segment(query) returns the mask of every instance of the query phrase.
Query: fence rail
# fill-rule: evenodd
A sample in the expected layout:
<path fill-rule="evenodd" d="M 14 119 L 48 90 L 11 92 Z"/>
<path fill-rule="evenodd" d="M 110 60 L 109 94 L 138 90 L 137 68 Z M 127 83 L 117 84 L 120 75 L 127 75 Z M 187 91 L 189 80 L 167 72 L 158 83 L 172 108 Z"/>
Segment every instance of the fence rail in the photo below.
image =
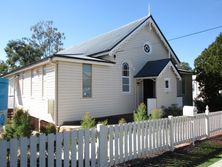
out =
<path fill-rule="evenodd" d="M 108 125 L 110 126 L 99 125 L 95 128 L 76 131 L 45 135 L 33 136 L 29 138 L 11 139 L 10 141 L 2 140 L 0 142 L 0 166 L 4 167 L 9 166 L 61 166 L 84 167 L 92 166 L 90 167 L 102 166 L 100 167 L 110 166 L 131 160 L 137 158 L 163 152 L 170 150 L 173 150 L 176 145 L 180 144 L 193 142 L 204 137 L 208 137 L 220 132 L 222 127 L 222 111 L 211 113 L 206 112 L 205 114 L 199 114 L 192 117 L 178 116 L 180 117 L 171 117 L 163 119 L 146 121 L 135 123 L 131 123 L 119 125 Z"/>

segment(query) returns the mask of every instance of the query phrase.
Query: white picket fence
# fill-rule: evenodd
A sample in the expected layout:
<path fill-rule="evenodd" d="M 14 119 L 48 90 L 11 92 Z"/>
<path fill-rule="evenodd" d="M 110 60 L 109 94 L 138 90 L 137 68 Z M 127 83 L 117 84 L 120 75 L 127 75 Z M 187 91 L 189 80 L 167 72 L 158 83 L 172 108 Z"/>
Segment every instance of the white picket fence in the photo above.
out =
<path fill-rule="evenodd" d="M 75 167 L 93 167 L 98 166 L 102 167 L 115 165 L 126 161 L 145 156 L 156 154 L 170 150 L 174 150 L 176 145 L 186 143 L 191 143 L 204 137 L 208 137 L 222 132 L 222 111 L 210 113 L 201 114 L 191 117 L 179 116 L 181 117 L 171 117 L 163 119 L 145 121 L 137 123 L 131 123 L 119 125 L 108 125 L 110 126 L 99 125 L 95 128 L 76 131 L 45 135 L 43 134 L 29 138 L 11 139 L 10 141 L 2 140 L 0 142 L 0 167 L 13 166 L 44 166 L 62 166 L 66 167 L 70 166 Z"/>

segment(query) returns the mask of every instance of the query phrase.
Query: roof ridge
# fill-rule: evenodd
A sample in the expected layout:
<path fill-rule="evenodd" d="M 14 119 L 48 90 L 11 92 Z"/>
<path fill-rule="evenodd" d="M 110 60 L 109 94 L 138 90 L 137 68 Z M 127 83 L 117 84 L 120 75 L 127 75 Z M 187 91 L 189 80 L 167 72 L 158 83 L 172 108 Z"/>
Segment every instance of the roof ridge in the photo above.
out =
<path fill-rule="evenodd" d="M 87 45 L 93 42 L 97 42 L 102 39 L 107 37 L 108 36 L 119 32 L 120 31 L 128 28 L 129 33 L 124 34 L 124 36 L 119 39 L 116 40 L 118 41 L 113 41 L 113 43 L 109 46 L 103 50 L 99 50 L 103 52 L 104 52 L 107 50 L 109 50 L 116 46 L 116 45 L 124 39 L 142 24 L 151 16 L 146 16 L 139 19 L 135 20 L 131 22 L 121 26 L 109 31 L 98 35 L 89 39 L 76 44 L 68 48 L 58 52 L 57 54 L 63 55 L 64 54 L 72 54 L 67 52 L 72 52 L 72 49 L 77 51 L 74 52 L 78 52 L 79 54 L 88 55 L 86 56 L 94 55 L 100 52 L 97 52 L 99 51 L 92 53 L 83 53 L 85 49 L 85 52 L 86 52 L 90 49 L 87 49 L 83 47 L 86 45 Z M 83 50 L 83 52 L 78 51 L 79 50 Z"/>
<path fill-rule="evenodd" d="M 119 30 L 132 24 L 142 20 L 144 19 L 144 20 L 148 18 L 148 16 L 145 16 L 145 17 L 132 21 L 119 27 L 117 27 L 113 29 L 108 31 L 101 34 L 97 34 L 99 35 L 93 37 L 89 39 L 84 42 L 84 41 L 81 43 L 85 43 L 86 42 L 100 37 L 113 32 Z"/>

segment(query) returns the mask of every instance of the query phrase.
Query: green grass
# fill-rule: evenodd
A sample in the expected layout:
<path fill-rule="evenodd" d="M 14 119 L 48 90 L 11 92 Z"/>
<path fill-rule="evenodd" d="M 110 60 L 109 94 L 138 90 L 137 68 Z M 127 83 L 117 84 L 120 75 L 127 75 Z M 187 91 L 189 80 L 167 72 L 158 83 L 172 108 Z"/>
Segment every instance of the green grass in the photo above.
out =
<path fill-rule="evenodd" d="M 137 159 L 124 164 L 118 165 L 119 166 L 125 166 L 130 167 L 137 166 L 146 167 L 150 166 L 159 167 L 190 167 L 195 166 L 202 167 L 206 167 L 214 163 L 222 158 L 222 136 L 219 136 L 208 140 L 200 141 L 195 144 L 195 146 L 190 145 L 185 147 L 176 149 L 174 152 L 167 152 L 163 154 L 153 158 L 149 158 Z"/>
<path fill-rule="evenodd" d="M 222 159 L 222 154 L 218 155 L 210 159 L 209 159 L 205 162 L 197 166 L 200 167 L 208 167 L 208 166 L 213 164 L 218 161 Z"/>

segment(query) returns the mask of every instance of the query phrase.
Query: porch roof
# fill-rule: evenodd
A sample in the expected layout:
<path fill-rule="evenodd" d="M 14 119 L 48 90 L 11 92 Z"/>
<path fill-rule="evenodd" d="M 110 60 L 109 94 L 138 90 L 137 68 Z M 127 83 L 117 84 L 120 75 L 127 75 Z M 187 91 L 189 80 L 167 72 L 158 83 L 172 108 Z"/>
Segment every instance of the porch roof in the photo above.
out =
<path fill-rule="evenodd" d="M 153 61 L 148 61 L 143 67 L 137 74 L 135 77 L 136 78 L 151 77 L 157 77 L 165 67 L 171 60 L 169 59 L 163 59 L 159 60 Z"/>

